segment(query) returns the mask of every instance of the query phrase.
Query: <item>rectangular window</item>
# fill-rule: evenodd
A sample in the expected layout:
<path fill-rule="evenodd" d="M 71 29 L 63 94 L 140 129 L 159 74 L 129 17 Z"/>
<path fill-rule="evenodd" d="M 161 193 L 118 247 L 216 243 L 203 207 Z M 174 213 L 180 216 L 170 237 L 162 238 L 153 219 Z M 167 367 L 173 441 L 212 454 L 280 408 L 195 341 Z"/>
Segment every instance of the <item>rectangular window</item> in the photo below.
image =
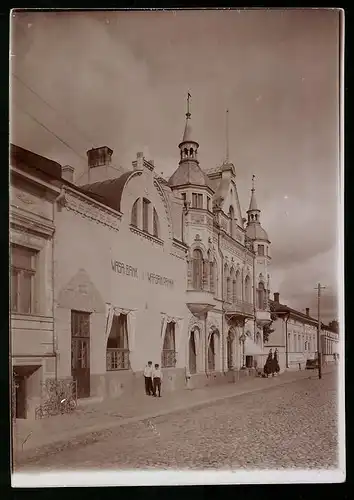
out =
<path fill-rule="evenodd" d="M 210 197 L 207 197 L 207 210 L 210 211 Z"/>
<path fill-rule="evenodd" d="M 149 208 L 150 202 L 144 198 L 143 201 L 143 231 L 149 232 Z"/>
<path fill-rule="evenodd" d="M 33 250 L 19 245 L 11 245 L 11 311 L 26 314 L 33 314 L 35 311 L 35 303 L 34 290 L 36 271 L 36 262 L 38 251 Z"/>
<path fill-rule="evenodd" d="M 263 256 L 264 256 L 264 245 L 258 245 L 258 255 Z"/>
<path fill-rule="evenodd" d="M 196 193 L 192 193 L 192 208 L 197 208 L 197 195 Z"/>
<path fill-rule="evenodd" d="M 107 351 L 106 355 L 107 371 L 122 370 L 126 370 L 130 368 L 129 359 L 128 330 L 127 325 L 127 315 L 121 314 L 118 316 L 114 316 L 110 333 L 107 343 Z"/>
<path fill-rule="evenodd" d="M 198 194 L 197 197 L 197 208 L 198 208 L 202 209 L 203 207 L 203 196 L 202 194 Z"/>
<path fill-rule="evenodd" d="M 184 203 L 186 202 L 186 193 L 182 193 L 181 195 Z"/>

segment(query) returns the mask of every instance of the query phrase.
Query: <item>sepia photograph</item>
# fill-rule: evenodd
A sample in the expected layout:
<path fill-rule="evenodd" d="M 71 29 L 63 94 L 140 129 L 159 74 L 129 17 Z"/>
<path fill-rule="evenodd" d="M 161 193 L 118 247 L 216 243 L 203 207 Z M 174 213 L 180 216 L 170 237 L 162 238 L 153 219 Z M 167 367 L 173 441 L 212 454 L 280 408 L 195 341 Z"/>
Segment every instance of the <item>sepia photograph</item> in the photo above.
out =
<path fill-rule="evenodd" d="M 344 333 L 343 85 L 344 71 L 344 12 L 339 9 L 273 9 L 97 10 L 12 10 L 10 15 L 9 266 L 11 469 L 12 487 L 69 486 L 307 483 L 336 483 L 345 482 Z"/>

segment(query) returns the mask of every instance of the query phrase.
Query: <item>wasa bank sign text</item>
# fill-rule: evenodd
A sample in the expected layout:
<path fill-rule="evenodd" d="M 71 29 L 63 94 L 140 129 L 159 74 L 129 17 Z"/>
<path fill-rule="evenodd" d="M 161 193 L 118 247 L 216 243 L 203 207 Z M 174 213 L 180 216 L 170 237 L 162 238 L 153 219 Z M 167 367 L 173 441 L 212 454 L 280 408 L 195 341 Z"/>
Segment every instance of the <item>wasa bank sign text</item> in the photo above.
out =
<path fill-rule="evenodd" d="M 125 263 L 114 260 L 111 260 L 112 269 L 115 273 L 127 276 L 132 278 L 137 279 L 147 280 L 149 283 L 164 286 L 170 288 L 174 288 L 174 281 L 170 278 L 161 275 L 146 271 L 139 270 L 138 268 Z"/>

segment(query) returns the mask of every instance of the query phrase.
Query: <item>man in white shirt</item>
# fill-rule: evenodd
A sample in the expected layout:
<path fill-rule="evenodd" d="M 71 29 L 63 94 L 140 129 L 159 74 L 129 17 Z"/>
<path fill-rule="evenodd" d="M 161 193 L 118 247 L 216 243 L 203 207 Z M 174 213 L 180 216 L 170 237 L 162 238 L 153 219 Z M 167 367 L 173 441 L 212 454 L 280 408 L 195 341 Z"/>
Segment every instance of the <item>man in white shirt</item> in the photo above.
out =
<path fill-rule="evenodd" d="M 149 361 L 147 365 L 145 367 L 144 371 L 145 389 L 146 395 L 153 395 L 154 393 L 153 389 L 152 376 L 153 367 L 152 366 L 152 361 Z"/>
<path fill-rule="evenodd" d="M 155 364 L 155 368 L 154 368 L 152 373 L 153 385 L 153 394 L 155 397 L 157 396 L 156 389 L 158 389 L 159 397 L 161 397 L 161 387 L 162 379 L 163 377 L 162 372 L 159 366 L 159 364 Z"/>

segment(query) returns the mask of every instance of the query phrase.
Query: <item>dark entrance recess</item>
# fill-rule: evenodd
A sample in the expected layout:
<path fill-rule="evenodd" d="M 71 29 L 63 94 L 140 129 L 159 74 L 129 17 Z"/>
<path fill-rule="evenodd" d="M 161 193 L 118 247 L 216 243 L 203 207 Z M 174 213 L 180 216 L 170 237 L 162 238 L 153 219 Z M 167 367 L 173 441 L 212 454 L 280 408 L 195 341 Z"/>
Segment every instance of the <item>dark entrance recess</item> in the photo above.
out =
<path fill-rule="evenodd" d="M 189 344 L 189 370 L 191 374 L 195 374 L 196 372 L 196 348 L 195 337 L 195 333 L 193 330 L 190 335 Z"/>
<path fill-rule="evenodd" d="M 253 368 L 253 356 L 249 355 L 247 355 L 246 358 L 246 367 L 249 368 Z"/>
<path fill-rule="evenodd" d="M 73 380 L 77 382 L 77 397 L 80 398 L 90 397 L 90 313 L 72 310 L 71 313 L 71 372 Z"/>
<path fill-rule="evenodd" d="M 24 365 L 22 366 L 15 366 L 13 369 L 13 379 L 15 394 L 15 419 L 27 419 L 27 379 L 41 366 L 37 365 Z"/>

